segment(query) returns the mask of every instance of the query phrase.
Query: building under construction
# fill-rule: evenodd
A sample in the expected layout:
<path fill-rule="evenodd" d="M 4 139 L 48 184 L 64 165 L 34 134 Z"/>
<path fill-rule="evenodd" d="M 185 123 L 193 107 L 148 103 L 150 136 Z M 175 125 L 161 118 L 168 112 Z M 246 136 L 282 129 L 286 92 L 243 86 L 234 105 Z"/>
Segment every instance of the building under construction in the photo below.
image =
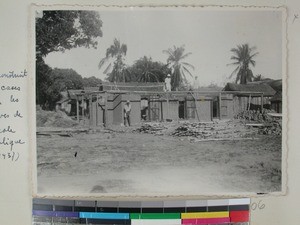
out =
<path fill-rule="evenodd" d="M 125 103 L 129 100 L 131 104 L 131 124 L 137 124 L 143 121 L 176 121 L 183 120 L 207 122 L 216 119 L 231 119 L 238 113 L 245 110 L 269 108 L 270 104 L 270 100 L 276 93 L 270 86 L 265 84 L 246 85 L 227 84 L 223 90 L 214 90 L 208 89 L 204 90 L 178 91 L 172 91 L 166 92 L 164 89 L 164 83 L 119 83 L 117 84 L 105 84 L 101 87 L 87 88 L 83 90 L 68 90 L 68 97 L 59 102 L 58 107 L 61 110 L 68 108 L 69 114 L 75 117 L 78 122 L 86 124 L 93 127 L 101 126 L 105 126 L 113 124 L 118 125 L 123 124 L 124 117 L 123 112 Z"/>

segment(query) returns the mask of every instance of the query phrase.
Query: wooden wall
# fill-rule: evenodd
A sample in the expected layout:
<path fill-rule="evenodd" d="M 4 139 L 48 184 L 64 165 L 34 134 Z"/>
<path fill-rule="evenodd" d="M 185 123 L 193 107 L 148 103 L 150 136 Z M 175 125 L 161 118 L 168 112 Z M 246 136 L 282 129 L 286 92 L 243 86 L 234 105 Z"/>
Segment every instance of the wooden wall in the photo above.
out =
<path fill-rule="evenodd" d="M 108 120 L 108 124 L 115 124 L 119 125 L 123 123 L 123 119 L 122 104 L 122 95 L 118 94 L 114 94 L 112 95 L 113 99 L 109 99 L 111 100 L 107 103 L 110 103 L 108 107 L 108 116 L 107 114 Z"/>
<path fill-rule="evenodd" d="M 132 108 L 130 117 L 132 125 L 141 123 L 141 96 L 138 94 L 117 94 L 101 93 L 97 95 L 95 94 L 91 103 L 90 110 L 90 126 L 99 126 L 104 124 L 105 120 L 107 125 L 113 124 L 118 125 L 124 124 L 124 106 L 127 100 L 129 100 Z M 149 103 L 150 121 L 164 121 L 168 119 L 175 121 L 179 121 L 179 98 L 174 95 L 167 104 L 167 98 L 159 97 L 152 98 L 153 96 L 149 99 Z M 213 107 L 213 98 L 209 96 L 196 96 L 197 104 L 192 96 L 189 95 L 180 100 L 185 100 L 185 113 L 186 111 L 185 119 L 193 121 L 198 121 L 198 116 L 200 121 L 212 121 Z M 222 94 L 221 105 L 221 119 L 231 119 L 239 112 L 247 109 L 248 101 L 248 97 L 238 97 L 231 94 Z M 108 113 L 104 116 L 105 109 Z M 104 98 L 107 97 L 107 100 Z"/>
<path fill-rule="evenodd" d="M 234 108 L 233 95 L 231 94 L 222 94 L 221 97 L 221 119 L 232 119 L 234 116 Z"/>
<path fill-rule="evenodd" d="M 207 97 L 203 96 L 198 96 L 197 99 L 197 104 L 193 98 L 190 98 L 186 99 L 186 111 L 187 113 L 185 118 L 193 121 L 198 121 L 205 122 L 212 121 L 212 98 Z M 197 107 L 197 111 L 196 109 Z"/>
<path fill-rule="evenodd" d="M 178 113 L 179 108 L 179 104 L 178 100 L 172 100 L 174 99 L 170 100 L 169 99 L 169 103 L 167 101 L 163 101 L 162 103 L 163 111 L 163 120 L 170 119 L 176 121 L 180 120 L 179 119 L 179 111 Z M 168 106 L 169 105 L 169 108 Z"/>

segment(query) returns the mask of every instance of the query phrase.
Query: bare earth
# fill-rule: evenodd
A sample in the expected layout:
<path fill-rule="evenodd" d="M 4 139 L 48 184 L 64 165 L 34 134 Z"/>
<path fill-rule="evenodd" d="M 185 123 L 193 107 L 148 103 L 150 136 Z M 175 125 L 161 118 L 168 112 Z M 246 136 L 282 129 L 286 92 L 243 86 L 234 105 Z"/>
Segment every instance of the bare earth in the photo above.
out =
<path fill-rule="evenodd" d="M 38 188 L 38 194 L 57 195 L 105 194 L 140 195 L 196 195 L 230 193 L 235 194 L 249 192 L 255 193 L 260 192 L 273 192 L 281 190 L 281 137 L 270 135 L 255 135 L 255 139 L 249 140 L 193 142 L 189 137 L 176 137 L 168 135 L 158 135 L 133 132 L 124 128 L 126 132 L 114 132 L 105 130 L 89 133 L 73 133 L 71 137 L 63 137 L 58 135 L 44 136 L 37 136 Z"/>

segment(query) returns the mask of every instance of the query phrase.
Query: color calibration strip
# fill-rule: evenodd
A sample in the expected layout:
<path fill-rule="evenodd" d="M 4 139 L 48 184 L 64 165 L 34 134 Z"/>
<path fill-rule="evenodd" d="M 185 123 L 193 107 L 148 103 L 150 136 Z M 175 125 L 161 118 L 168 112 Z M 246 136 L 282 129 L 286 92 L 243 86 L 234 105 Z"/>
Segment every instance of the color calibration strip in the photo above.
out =
<path fill-rule="evenodd" d="M 250 215 L 249 209 L 250 201 L 249 197 L 241 199 L 202 200 L 176 201 L 155 201 L 141 202 L 125 201 L 121 202 L 111 201 L 83 201 L 71 200 L 33 199 L 33 217 L 34 221 L 41 221 L 45 218 L 65 218 L 66 221 L 73 220 L 73 223 L 84 224 L 157 224 L 159 219 L 159 224 L 170 224 L 168 225 L 183 224 L 187 225 L 196 224 L 228 224 L 243 223 L 248 224 Z"/>

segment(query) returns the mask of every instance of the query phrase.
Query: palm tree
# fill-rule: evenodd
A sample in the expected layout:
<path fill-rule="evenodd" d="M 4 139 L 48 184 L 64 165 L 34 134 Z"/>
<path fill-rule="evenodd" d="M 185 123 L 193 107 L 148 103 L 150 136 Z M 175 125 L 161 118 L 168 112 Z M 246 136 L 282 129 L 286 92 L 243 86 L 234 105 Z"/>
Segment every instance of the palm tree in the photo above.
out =
<path fill-rule="evenodd" d="M 167 65 L 160 62 L 152 61 L 151 57 L 144 56 L 138 60 L 130 67 L 128 69 L 133 77 L 135 77 L 136 81 L 139 82 L 163 82 L 170 70 L 167 66 Z"/>
<path fill-rule="evenodd" d="M 259 74 L 253 77 L 253 81 L 261 81 L 265 79 L 261 74 Z"/>
<path fill-rule="evenodd" d="M 234 60 L 234 62 L 228 65 L 234 65 L 238 66 L 236 68 L 229 77 L 231 79 L 236 73 L 236 78 L 235 83 L 246 84 L 247 82 L 251 82 L 254 76 L 252 70 L 248 67 L 251 65 L 254 67 L 256 63 L 253 59 L 258 53 L 259 52 L 254 52 L 256 49 L 256 47 L 251 47 L 250 48 L 248 44 L 245 44 L 241 45 L 237 45 L 237 48 L 233 48 L 232 47 L 231 52 L 233 52 L 233 56 L 231 56 L 231 60 Z"/>
<path fill-rule="evenodd" d="M 167 62 L 172 71 L 171 78 L 171 82 L 172 90 L 174 90 L 178 89 L 178 87 L 184 83 L 188 83 L 187 82 L 186 74 L 191 75 L 189 76 L 193 77 L 192 72 L 191 74 L 190 69 L 194 70 L 194 66 L 184 61 L 183 60 L 193 53 L 189 52 L 185 54 L 185 49 L 184 45 L 180 47 L 172 46 L 174 47 L 163 51 L 163 53 L 165 53 L 168 55 Z"/>
<path fill-rule="evenodd" d="M 113 60 L 113 62 L 109 62 L 109 63 L 104 71 L 104 74 L 108 75 L 107 79 L 112 82 L 117 82 L 124 81 L 125 83 L 125 75 L 124 71 L 123 71 L 125 67 L 124 60 L 124 56 L 126 55 L 127 51 L 127 45 L 125 44 L 121 44 L 119 40 L 115 38 L 113 44 L 108 48 L 106 52 L 106 56 L 99 62 L 98 68 L 101 69 L 104 64 L 110 60 Z"/>

